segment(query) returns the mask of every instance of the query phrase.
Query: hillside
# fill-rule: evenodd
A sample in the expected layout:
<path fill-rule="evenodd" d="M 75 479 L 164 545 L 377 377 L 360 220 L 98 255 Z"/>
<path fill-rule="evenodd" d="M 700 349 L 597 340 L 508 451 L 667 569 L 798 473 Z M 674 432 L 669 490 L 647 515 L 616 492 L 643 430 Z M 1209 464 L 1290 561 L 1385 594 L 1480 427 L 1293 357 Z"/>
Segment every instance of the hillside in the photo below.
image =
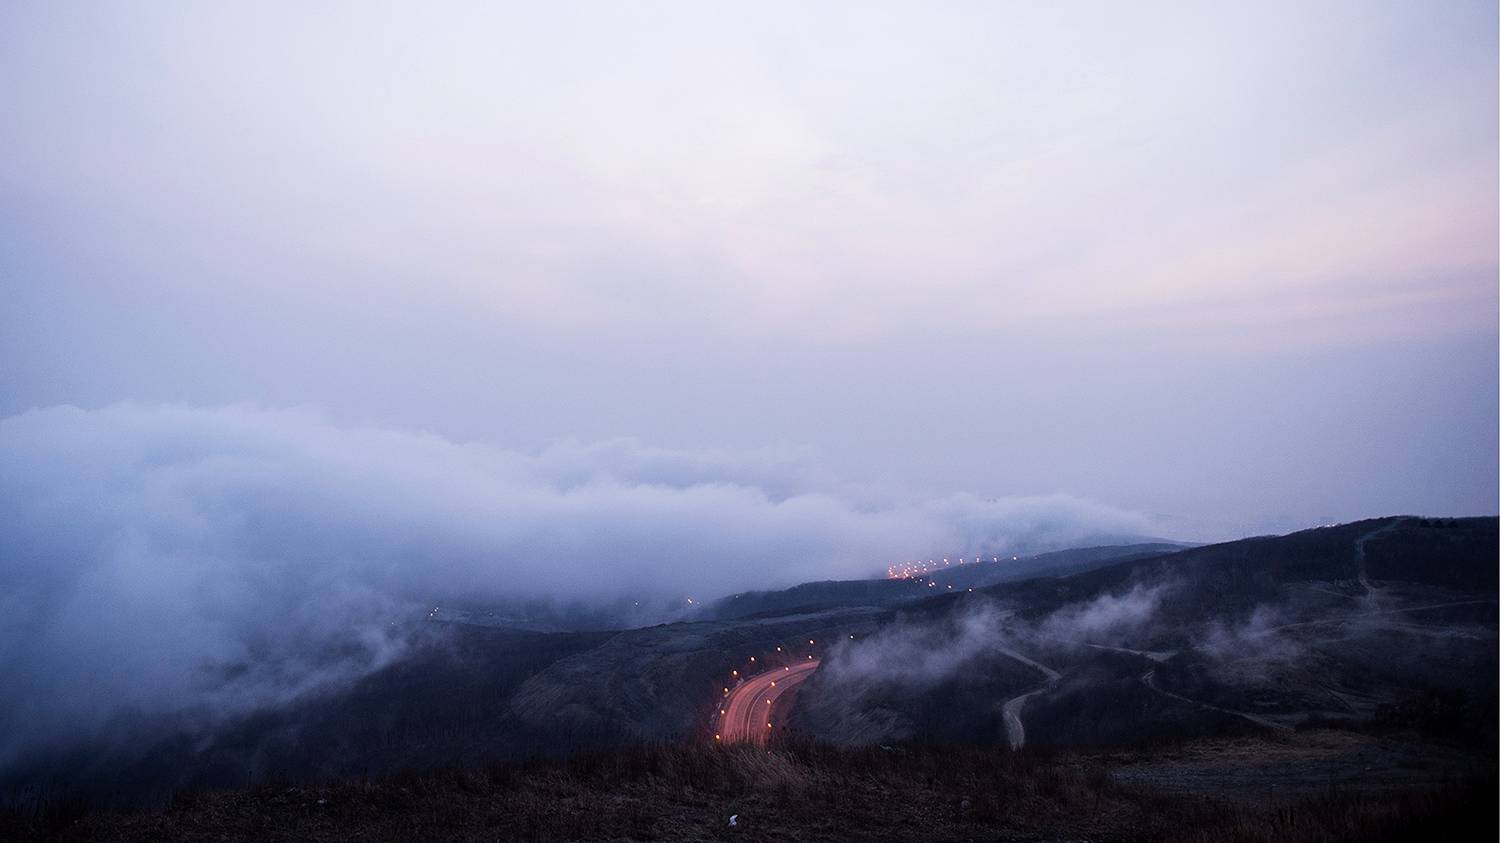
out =
<path fill-rule="evenodd" d="M 8 804 L 26 816 L 57 802 L 126 806 L 160 804 L 176 791 L 241 787 L 270 780 L 309 781 L 457 769 L 645 744 L 711 744 L 719 702 L 742 678 L 792 661 L 818 661 L 782 718 L 790 739 L 852 748 L 958 744 L 1007 757 L 1011 750 L 1097 754 L 1206 741 L 1278 742 L 1291 735 L 1332 734 L 1378 746 L 1395 739 L 1418 749 L 1373 754 L 1399 784 L 1401 763 L 1452 771 L 1493 768 L 1496 700 L 1496 519 L 1391 518 L 1160 553 L 1160 548 L 1097 548 L 1036 559 L 1051 572 L 1071 563 L 1089 570 L 943 592 L 906 579 L 811 585 L 752 599 L 799 606 L 728 618 L 597 633 L 537 633 L 433 620 L 412 627 L 406 657 L 351 684 L 329 687 L 290 706 L 225 723 L 176 720 L 121 723 L 118 742 L 30 758 L 2 783 Z M 809 594 L 851 605 L 802 605 Z M 1480 749 L 1452 751 L 1455 740 Z"/>
<path fill-rule="evenodd" d="M 919 577 L 809 582 L 781 590 L 743 592 L 723 598 L 709 607 L 708 616 L 720 619 L 848 606 L 896 606 L 931 597 L 934 589 L 943 591 L 976 588 L 1033 578 L 1062 576 L 1130 560 L 1154 557 L 1180 550 L 1188 545 L 1159 541 L 1144 543 L 1083 547 L 1045 553 L 1032 556 L 941 567 Z"/>
<path fill-rule="evenodd" d="M 1391 518 L 1184 550 L 1173 554 L 1129 561 L 1062 578 L 1036 579 L 932 598 L 906 607 L 880 635 L 838 645 L 800 695 L 794 725 L 812 738 L 859 744 L 954 732 L 1025 745 L 1099 746 L 1216 735 L 1285 733 L 1322 723 L 1361 729 L 1415 727 L 1437 734 L 1496 735 L 1496 519 Z M 979 704 L 964 689 L 986 687 L 988 698 Z"/>

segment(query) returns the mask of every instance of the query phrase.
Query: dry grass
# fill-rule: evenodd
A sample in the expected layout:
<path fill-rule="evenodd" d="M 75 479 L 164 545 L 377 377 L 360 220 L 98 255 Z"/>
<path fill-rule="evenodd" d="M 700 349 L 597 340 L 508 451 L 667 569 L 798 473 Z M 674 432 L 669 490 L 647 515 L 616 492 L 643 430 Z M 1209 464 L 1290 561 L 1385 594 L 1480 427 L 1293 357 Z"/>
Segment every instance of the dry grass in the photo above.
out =
<path fill-rule="evenodd" d="M 1476 797 L 1448 795 L 1375 800 L 1345 799 L 1274 813 L 1235 812 L 1190 798 L 1157 796 L 1116 786 L 1105 766 L 1073 758 L 1038 758 L 991 749 L 948 747 L 842 750 L 816 745 L 716 747 L 674 745 L 623 749 L 552 761 L 361 780 L 347 779 L 312 785 L 264 785 L 250 790 L 185 795 L 161 810 L 124 814 L 49 814 L 0 818 L 2 839 L 243 840 L 453 839 L 466 840 L 823 840 L 1087 839 L 1094 841 L 1183 839 L 1203 843 L 1258 840 L 1400 839 L 1377 835 L 1384 829 L 1406 828 Z M 726 823 L 730 814 L 740 817 L 734 829 Z M 1493 788 L 1488 813 L 1493 831 Z"/>
<path fill-rule="evenodd" d="M 845 837 L 889 839 L 1031 836 L 1039 829 L 1096 828 L 1095 839 L 1128 839 L 1107 828 L 1131 828 L 1150 819 L 1139 800 L 1120 798 L 1103 776 L 992 750 L 920 748 L 845 751 L 808 745 L 766 748 L 679 746 L 639 747 L 582 756 L 567 760 L 393 777 L 378 781 L 340 780 L 313 786 L 265 785 L 252 790 L 184 795 L 162 810 L 125 814 L 46 814 L 0 822 L 0 837 L 40 838 L 329 840 L 358 838 L 525 839 L 821 839 Z M 731 813 L 741 818 L 734 829 L 726 824 Z"/>
<path fill-rule="evenodd" d="M 1334 796 L 1268 812 L 1241 812 L 1194 829 L 1181 836 L 1182 843 L 1255 843 L 1260 840 L 1282 843 L 1316 843 L 1349 840 L 1378 842 L 1415 840 L 1494 841 L 1497 834 L 1497 801 L 1495 780 L 1470 782 L 1442 790 L 1386 796 Z"/>

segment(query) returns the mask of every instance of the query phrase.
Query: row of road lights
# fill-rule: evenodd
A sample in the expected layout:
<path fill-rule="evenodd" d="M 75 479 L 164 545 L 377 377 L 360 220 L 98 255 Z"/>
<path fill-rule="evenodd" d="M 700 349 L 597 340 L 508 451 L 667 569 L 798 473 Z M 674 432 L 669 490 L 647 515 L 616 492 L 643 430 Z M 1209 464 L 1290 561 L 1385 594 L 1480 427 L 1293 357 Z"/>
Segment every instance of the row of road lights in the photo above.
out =
<path fill-rule="evenodd" d="M 888 578 L 895 579 L 907 579 L 919 577 L 933 571 L 951 567 L 952 563 L 949 558 L 942 558 L 940 562 L 936 559 L 930 559 L 925 562 L 918 560 L 898 563 L 888 566 Z M 971 562 L 966 558 L 958 558 L 958 565 L 980 564 L 986 561 L 976 555 Z M 998 556 L 992 556 L 990 562 L 997 563 L 1001 561 Z M 1018 555 L 1012 555 L 1012 561 L 1018 561 Z"/>

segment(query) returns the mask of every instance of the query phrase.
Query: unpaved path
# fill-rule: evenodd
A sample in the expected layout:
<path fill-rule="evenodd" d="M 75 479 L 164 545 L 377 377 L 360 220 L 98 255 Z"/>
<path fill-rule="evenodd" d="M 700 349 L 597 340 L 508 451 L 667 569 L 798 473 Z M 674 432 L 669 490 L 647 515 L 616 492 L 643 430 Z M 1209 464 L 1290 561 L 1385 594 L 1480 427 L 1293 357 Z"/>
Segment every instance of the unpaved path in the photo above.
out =
<path fill-rule="evenodd" d="M 1406 519 L 1396 518 L 1390 522 L 1363 535 L 1356 540 L 1355 544 L 1356 558 L 1358 567 L 1357 574 L 1357 579 L 1365 591 L 1365 604 L 1367 611 L 1372 613 L 1379 610 L 1379 602 L 1378 589 L 1371 585 L 1367 575 L 1366 553 L 1365 549 L 1366 543 L 1390 531 L 1401 524 Z"/>
<path fill-rule="evenodd" d="M 1008 742 L 1012 750 L 1021 749 L 1025 743 L 1025 730 L 1020 715 L 1027 699 L 1051 688 L 1060 677 L 1058 672 L 1019 653 L 1001 646 L 1000 651 L 1005 655 L 1043 673 L 1046 678 L 1043 682 L 1024 693 L 1005 702 L 1002 707 L 1002 713 L 1007 733 Z"/>
<path fill-rule="evenodd" d="M 1275 722 L 1249 713 L 1233 710 L 1194 700 L 1161 688 L 1154 681 L 1155 668 L 1143 674 L 1139 679 L 1151 690 L 1170 698 L 1203 708 L 1235 716 L 1277 731 L 1288 732 L 1294 731 L 1292 727 L 1285 724 Z"/>

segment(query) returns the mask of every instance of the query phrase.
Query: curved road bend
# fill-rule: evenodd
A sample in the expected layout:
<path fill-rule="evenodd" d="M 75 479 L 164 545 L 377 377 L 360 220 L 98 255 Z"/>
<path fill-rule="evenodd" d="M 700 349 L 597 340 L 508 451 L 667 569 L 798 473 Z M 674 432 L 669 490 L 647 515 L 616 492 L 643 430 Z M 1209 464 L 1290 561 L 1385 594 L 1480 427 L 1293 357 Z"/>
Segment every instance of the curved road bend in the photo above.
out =
<path fill-rule="evenodd" d="M 815 658 L 805 662 L 764 672 L 745 679 L 728 694 L 721 703 L 717 724 L 716 738 L 724 743 L 744 742 L 766 744 L 778 718 L 785 718 L 786 704 L 778 705 L 783 696 L 794 690 L 811 675 L 821 662 Z"/>
<path fill-rule="evenodd" d="M 1012 650 L 1001 647 L 1000 652 L 1045 674 L 1045 680 L 1031 690 L 1009 700 L 1003 704 L 1002 711 L 1008 742 L 1012 750 L 1019 750 L 1025 745 L 1025 730 L 1020 714 L 1028 698 L 1047 690 L 1060 678 L 1060 674 L 1056 671 L 1032 660 Z"/>

